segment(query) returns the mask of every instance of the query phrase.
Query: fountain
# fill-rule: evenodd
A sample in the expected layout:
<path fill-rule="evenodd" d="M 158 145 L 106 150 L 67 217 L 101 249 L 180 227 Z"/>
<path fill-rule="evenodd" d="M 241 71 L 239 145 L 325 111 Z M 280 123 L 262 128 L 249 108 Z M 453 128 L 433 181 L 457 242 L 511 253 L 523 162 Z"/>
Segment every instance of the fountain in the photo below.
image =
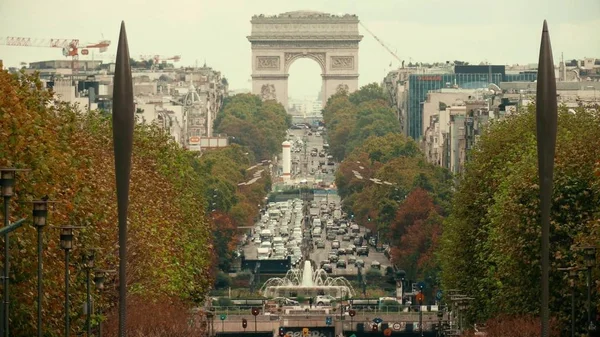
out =
<path fill-rule="evenodd" d="M 320 295 L 330 295 L 336 298 L 341 299 L 350 298 L 356 294 L 349 281 L 343 277 L 330 277 L 324 269 L 316 269 L 314 272 L 310 261 L 305 261 L 302 269 L 290 269 L 283 278 L 272 278 L 266 281 L 260 290 L 263 295 L 268 298 L 279 297 L 296 297 L 300 296 L 307 297 L 312 297 Z"/>

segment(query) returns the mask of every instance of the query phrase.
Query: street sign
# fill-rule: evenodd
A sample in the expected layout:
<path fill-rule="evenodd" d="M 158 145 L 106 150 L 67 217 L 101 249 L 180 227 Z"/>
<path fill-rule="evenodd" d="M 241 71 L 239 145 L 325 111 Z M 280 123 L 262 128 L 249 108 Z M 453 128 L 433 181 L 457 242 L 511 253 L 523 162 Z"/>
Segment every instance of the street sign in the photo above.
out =
<path fill-rule="evenodd" d="M 418 293 L 416 296 L 416 300 L 419 302 L 423 302 L 425 298 L 425 297 L 423 293 Z"/>
<path fill-rule="evenodd" d="M 379 324 L 383 322 L 384 321 L 380 318 L 374 318 L 373 321 L 374 323 Z"/>
<path fill-rule="evenodd" d="M 388 328 L 384 330 L 384 336 L 391 336 L 392 332 L 392 329 Z"/>
<path fill-rule="evenodd" d="M 443 294 L 442 290 L 438 290 L 436 293 L 436 299 L 439 301 L 443 300 L 442 299 Z"/>
<path fill-rule="evenodd" d="M 401 329 L 401 324 L 399 323 L 394 323 L 392 327 L 393 327 L 393 329 L 397 331 Z"/>
<path fill-rule="evenodd" d="M 227 315 L 225 314 L 221 314 L 220 316 L 220 320 L 222 320 L 222 321 L 226 319 L 227 317 Z"/>

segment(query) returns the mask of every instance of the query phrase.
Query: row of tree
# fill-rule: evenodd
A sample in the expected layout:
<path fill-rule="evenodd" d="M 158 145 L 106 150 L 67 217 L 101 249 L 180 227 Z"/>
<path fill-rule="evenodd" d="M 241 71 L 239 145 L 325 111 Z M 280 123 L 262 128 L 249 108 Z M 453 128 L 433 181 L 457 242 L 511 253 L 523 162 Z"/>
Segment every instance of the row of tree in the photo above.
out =
<path fill-rule="evenodd" d="M 452 204 L 452 212 L 445 224 L 438 256 L 442 266 L 442 280 L 445 289 L 457 289 L 474 298 L 471 313 L 472 320 L 480 321 L 503 314 L 515 315 L 538 314 L 541 288 L 540 248 L 541 228 L 539 221 L 539 194 L 537 162 L 535 106 L 530 106 L 526 111 L 493 123 L 482 135 L 471 154 L 471 159 L 466 165 L 465 174 L 460 178 Z M 570 114 L 565 107 L 559 111 L 551 221 L 551 263 L 550 274 L 551 314 L 559 318 L 561 326 L 569 326 L 568 315 L 570 308 L 568 274 L 557 268 L 576 266 L 583 267 L 583 251 L 574 248 L 578 246 L 597 246 L 600 241 L 600 115 L 581 108 Z M 584 327 L 586 311 L 583 298 L 578 296 L 576 327 Z M 580 273 L 575 281 L 577 294 L 585 294 L 585 273 Z M 599 280 L 600 270 L 595 268 L 592 280 Z M 600 283 L 596 281 L 593 285 L 600 292 Z M 594 306 L 598 309 L 600 302 L 594 299 Z"/>
<path fill-rule="evenodd" d="M 200 305 L 212 286 L 216 268 L 228 269 L 232 254 L 237 246 L 237 227 L 251 224 L 270 187 L 270 179 L 268 169 L 255 184 L 237 186 L 242 182 L 250 180 L 257 170 L 247 170 L 255 161 L 254 152 L 237 145 L 199 155 L 181 148 L 161 129 L 155 125 L 138 123 L 135 127 L 131 179 L 128 270 L 128 286 L 132 305 L 129 324 L 132 333 L 166 333 L 174 326 L 187 330 L 186 316 L 164 313 L 149 320 L 134 312 L 147 312 L 159 308 L 186 312 L 181 308 Z M 95 112 L 81 114 L 76 106 L 54 101 L 52 92 L 45 90 L 37 77 L 0 71 L 0 154 L 0 167 L 26 168 L 31 171 L 18 173 L 15 187 L 16 195 L 11 200 L 11 221 L 28 216 L 31 224 L 31 201 L 46 196 L 52 201 L 48 219 L 50 225 L 44 232 L 44 303 L 43 317 L 45 336 L 57 336 L 62 333 L 64 317 L 64 261 L 57 228 L 66 225 L 80 226 L 75 233 L 70 269 L 72 334 L 83 327 L 84 317 L 81 310 L 86 297 L 83 256 L 89 249 L 98 248 L 96 267 L 103 269 L 118 269 L 117 225 L 111 116 Z M 36 334 L 36 232 L 34 226 L 26 226 L 11 234 L 11 334 L 15 336 L 30 336 Z M 93 318 L 93 322 L 108 319 L 106 335 L 116 334 L 117 281 L 115 276 L 108 279 L 105 292 L 101 296 L 94 291 L 93 296 L 97 314 Z M 270 130 L 265 130 L 265 138 L 272 137 Z"/>
<path fill-rule="evenodd" d="M 259 96 L 250 94 L 240 94 L 226 98 L 224 101 L 223 107 L 216 117 L 214 124 L 214 129 L 218 132 L 227 134 L 230 138 L 231 142 L 248 148 L 254 155 L 257 160 L 271 159 L 273 155 L 280 153 L 281 149 L 281 143 L 285 140 L 286 131 L 291 125 L 291 118 L 281 104 L 273 100 L 262 101 Z"/>
<path fill-rule="evenodd" d="M 355 221 L 378 233 L 381 242 L 391 244 L 394 264 L 407 272 L 407 277 L 414 280 L 421 279 L 432 283 L 436 282 L 437 265 L 434 253 L 438 245 L 442 221 L 445 214 L 450 194 L 450 177 L 447 171 L 427 163 L 415 142 L 400 134 L 398 121 L 388 104 L 384 90 L 378 84 L 370 84 L 351 94 L 340 92 L 329 99 L 323 113 L 328 135 L 331 152 L 341 163 L 336 175 L 336 184 L 346 212 L 352 215 Z M 376 183 L 370 179 L 380 179 Z"/>

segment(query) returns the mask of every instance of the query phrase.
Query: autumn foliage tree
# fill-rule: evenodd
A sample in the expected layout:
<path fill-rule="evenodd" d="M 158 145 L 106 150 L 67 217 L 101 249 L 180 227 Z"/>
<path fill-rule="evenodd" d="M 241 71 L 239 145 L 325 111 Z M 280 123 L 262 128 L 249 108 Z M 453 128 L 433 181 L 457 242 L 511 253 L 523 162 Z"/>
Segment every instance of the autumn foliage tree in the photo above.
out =
<path fill-rule="evenodd" d="M 64 278 L 63 252 L 59 246 L 59 234 L 55 227 L 74 224 L 83 228 L 76 230 L 71 270 L 72 335 L 83 326 L 84 319 L 80 309 L 85 301 L 85 274 L 82 270 L 82 255 L 89 248 L 100 248 L 96 264 L 98 268 L 116 269 L 118 263 L 116 193 L 115 189 L 111 117 L 93 112 L 81 115 L 74 106 L 53 101 L 53 94 L 45 89 L 36 77 L 22 74 L 12 75 L 0 70 L 0 166 L 27 168 L 31 171 L 17 174 L 15 195 L 11 200 L 11 221 L 31 215 L 31 201 L 46 195 L 57 203 L 52 204 L 48 219 L 50 225 L 44 233 L 44 302 L 43 319 L 46 336 L 59 336 L 63 328 Z M 203 206 L 205 185 L 193 165 L 196 156 L 178 147 L 162 130 L 154 126 L 139 124 L 135 126 L 132 166 L 129 223 L 128 286 L 131 296 L 141 299 L 139 310 L 160 298 L 180 299 L 182 305 L 191 306 L 203 300 L 212 283 L 211 267 L 213 252 L 210 222 L 206 220 Z M 11 234 L 11 336 L 35 336 L 36 270 L 36 230 L 28 225 Z M 116 319 L 113 305 L 117 300 L 116 278 L 109 278 L 104 296 L 93 295 L 97 308 L 103 308 L 110 321 Z M 130 325 L 131 335 L 142 327 Z"/>
<path fill-rule="evenodd" d="M 458 185 L 452 205 L 452 213 L 445 223 L 441 244 L 442 281 L 446 289 L 457 289 L 475 299 L 471 318 L 481 321 L 501 314 L 516 315 L 538 315 L 540 287 L 540 250 L 539 195 L 537 159 L 535 106 L 530 106 L 527 110 L 494 123 L 482 135 L 474 150 Z M 566 274 L 556 268 L 583 264 L 581 251 L 573 248 L 577 246 L 597 246 L 600 241 L 600 177 L 595 174 L 596 164 L 600 155 L 600 116 L 595 112 L 580 108 L 573 115 L 563 107 L 559 109 L 550 233 L 550 296 L 551 312 L 559 317 L 561 325 L 568 325 L 569 297 Z M 585 281 L 583 277 L 576 282 L 577 292 L 584 292 Z M 584 326 L 584 311 L 577 311 L 578 326 Z M 596 268 L 592 279 L 597 279 L 600 271 Z M 600 290 L 600 283 L 595 283 L 596 293 Z M 600 301 L 592 299 L 597 307 Z"/>

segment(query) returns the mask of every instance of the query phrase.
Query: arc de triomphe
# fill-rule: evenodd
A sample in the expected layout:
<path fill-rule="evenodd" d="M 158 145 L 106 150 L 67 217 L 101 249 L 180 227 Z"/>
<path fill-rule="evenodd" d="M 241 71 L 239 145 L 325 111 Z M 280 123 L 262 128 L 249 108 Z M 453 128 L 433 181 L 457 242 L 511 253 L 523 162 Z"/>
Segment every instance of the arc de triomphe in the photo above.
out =
<path fill-rule="evenodd" d="M 358 59 L 359 43 L 363 36 L 359 34 L 358 26 L 359 22 L 357 15 L 333 15 L 319 12 L 303 11 L 294 11 L 272 16 L 259 15 L 253 16 L 251 21 L 252 29 L 251 35 L 246 38 L 251 42 L 252 54 L 252 93 L 260 96 L 264 99 L 275 99 L 287 108 L 288 94 L 288 72 L 292 63 L 299 58 L 308 58 L 317 62 L 322 69 L 322 103 L 325 104 L 328 98 L 339 90 L 344 90 L 352 92 L 358 89 Z"/>

